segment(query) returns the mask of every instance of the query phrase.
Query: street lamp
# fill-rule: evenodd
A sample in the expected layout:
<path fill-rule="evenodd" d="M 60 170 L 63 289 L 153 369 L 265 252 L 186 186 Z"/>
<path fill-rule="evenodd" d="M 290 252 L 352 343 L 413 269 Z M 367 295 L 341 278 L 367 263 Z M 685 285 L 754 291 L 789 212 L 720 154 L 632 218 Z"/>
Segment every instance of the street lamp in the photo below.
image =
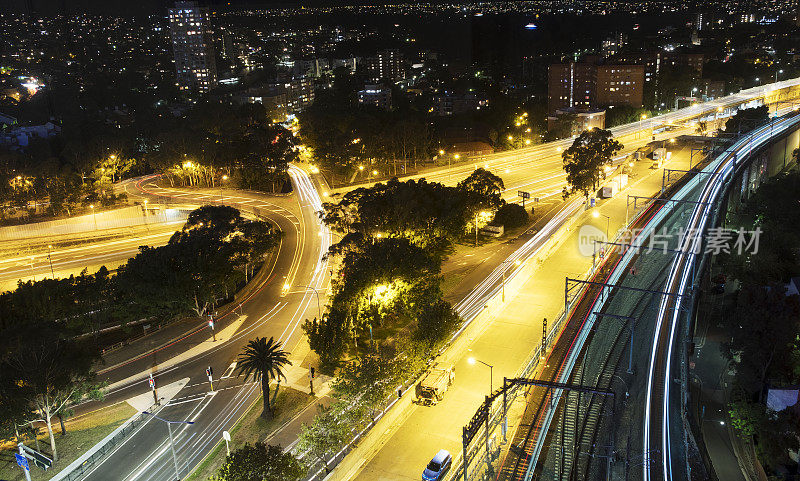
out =
<path fill-rule="evenodd" d="M 148 415 L 154 418 L 167 424 L 168 429 L 173 460 L 174 463 L 176 480 L 180 480 L 179 470 L 177 460 L 171 426 L 173 424 L 180 424 L 191 425 L 195 423 L 191 421 L 173 421 L 162 418 L 154 414 L 147 411 L 143 411 L 143 414 Z"/>
<path fill-rule="evenodd" d="M 777 84 L 778 80 L 778 74 L 783 74 L 783 70 L 782 69 L 775 72 L 775 81 Z"/>
<path fill-rule="evenodd" d="M 306 289 L 310 289 L 315 293 L 316 297 L 317 304 L 318 310 L 318 318 L 321 322 L 321 309 L 320 304 L 318 291 L 316 288 L 309 286 L 301 286 Z"/>
<path fill-rule="evenodd" d="M 94 206 L 93 204 L 89 204 L 91 205 L 89 206 L 92 212 L 95 228 L 96 231 L 97 229 L 96 215 L 95 213 Z"/>
<path fill-rule="evenodd" d="M 51 273 L 52 278 L 55 279 L 53 266 L 52 264 L 51 255 L 52 245 L 48 245 L 48 260 L 50 265 Z"/>
<path fill-rule="evenodd" d="M 477 359 L 473 357 L 469 357 L 467 362 L 471 365 L 475 365 L 476 363 L 480 363 L 490 368 L 490 395 L 492 392 L 493 368 L 493 365 L 487 363 Z"/>
<path fill-rule="evenodd" d="M 593 217 L 598 218 L 601 216 L 605 217 L 607 219 L 606 238 L 607 242 L 609 239 L 609 235 L 610 217 L 597 211 L 593 211 Z"/>
<path fill-rule="evenodd" d="M 505 272 L 506 270 L 505 265 L 512 262 L 517 266 L 521 265 L 521 261 L 518 259 L 513 261 L 511 260 L 507 260 L 502 262 L 501 266 L 502 278 L 501 290 L 502 294 L 502 301 L 505 302 L 505 294 L 504 290 L 505 282 Z"/>
<path fill-rule="evenodd" d="M 228 176 L 227 175 L 223 175 L 221 178 L 220 187 L 220 204 L 222 204 L 223 200 L 223 191 L 224 181 L 228 180 Z"/>
<path fill-rule="evenodd" d="M 643 129 L 643 121 L 648 118 L 646 114 L 642 114 L 640 117 L 640 124 L 639 128 L 640 134 Z"/>

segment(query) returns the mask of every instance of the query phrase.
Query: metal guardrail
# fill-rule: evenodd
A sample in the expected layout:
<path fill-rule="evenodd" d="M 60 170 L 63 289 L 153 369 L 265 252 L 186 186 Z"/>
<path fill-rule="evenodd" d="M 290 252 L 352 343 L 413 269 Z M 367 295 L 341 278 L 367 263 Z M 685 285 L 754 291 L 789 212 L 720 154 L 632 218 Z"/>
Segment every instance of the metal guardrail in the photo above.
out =
<path fill-rule="evenodd" d="M 78 481 L 84 476 L 90 473 L 93 467 L 108 454 L 112 452 L 132 433 L 136 431 L 148 421 L 153 418 L 142 413 L 138 413 L 129 419 L 107 436 L 61 471 L 54 476 L 50 481 Z"/>

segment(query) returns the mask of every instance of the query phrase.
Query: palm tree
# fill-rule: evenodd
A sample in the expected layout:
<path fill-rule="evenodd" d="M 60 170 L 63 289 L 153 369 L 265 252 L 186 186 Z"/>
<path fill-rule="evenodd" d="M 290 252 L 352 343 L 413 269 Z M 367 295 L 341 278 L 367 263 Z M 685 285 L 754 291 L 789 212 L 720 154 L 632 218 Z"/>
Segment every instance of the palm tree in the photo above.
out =
<path fill-rule="evenodd" d="M 281 344 L 275 341 L 273 337 L 268 338 L 262 337 L 251 340 L 245 347 L 238 357 L 236 370 L 240 374 L 245 374 L 245 381 L 252 375 L 255 380 L 261 380 L 264 410 L 263 408 L 262 417 L 269 419 L 272 415 L 269 398 L 270 394 L 269 382 L 273 379 L 280 381 L 281 377 L 286 380 L 283 370 L 284 366 L 293 364 L 288 360 L 288 353 L 280 348 Z"/>

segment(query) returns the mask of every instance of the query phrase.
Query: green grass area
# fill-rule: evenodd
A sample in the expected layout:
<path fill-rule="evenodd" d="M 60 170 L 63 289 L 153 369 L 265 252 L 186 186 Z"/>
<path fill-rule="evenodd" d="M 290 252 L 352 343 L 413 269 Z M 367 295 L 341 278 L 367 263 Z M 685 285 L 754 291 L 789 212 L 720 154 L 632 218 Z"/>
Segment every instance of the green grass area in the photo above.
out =
<path fill-rule="evenodd" d="M 60 427 L 58 421 L 54 419 L 55 440 L 60 459 L 46 472 L 31 463 L 31 475 L 32 481 L 44 481 L 51 478 L 104 438 L 137 412 L 132 406 L 124 402 L 97 410 L 66 421 L 67 435 L 60 435 Z M 11 481 L 21 481 L 25 479 L 24 472 L 16 464 L 14 456 L 15 449 L 7 445 L 5 450 L 0 452 L 0 479 Z M 46 454 L 50 452 L 49 437 L 43 429 L 44 434 L 39 436 L 39 441 L 42 449 Z M 31 440 L 26 442 L 27 445 L 35 448 L 35 443 Z"/>
<path fill-rule="evenodd" d="M 261 417 L 262 409 L 262 400 L 260 396 L 245 414 L 234 426 L 230 431 L 232 440 L 230 444 L 231 452 L 247 443 L 252 444 L 258 441 L 262 441 L 273 431 L 279 428 L 305 408 L 316 399 L 301 391 L 286 387 L 281 387 L 273 405 L 275 417 L 268 421 Z M 205 481 L 215 474 L 224 461 L 227 455 L 224 441 L 222 441 L 203 459 L 186 479 L 186 481 Z"/>

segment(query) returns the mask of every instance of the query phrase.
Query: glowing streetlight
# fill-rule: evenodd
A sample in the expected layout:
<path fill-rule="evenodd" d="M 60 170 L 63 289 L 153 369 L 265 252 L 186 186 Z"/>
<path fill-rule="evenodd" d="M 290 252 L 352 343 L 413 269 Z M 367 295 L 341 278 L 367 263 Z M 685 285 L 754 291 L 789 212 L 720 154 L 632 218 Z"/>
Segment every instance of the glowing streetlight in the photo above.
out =
<path fill-rule="evenodd" d="M 608 240 L 609 236 L 610 221 L 610 217 L 595 210 L 592 215 L 594 216 L 592 217 L 598 218 L 601 216 L 605 217 L 607 220 L 606 236 L 606 240 Z"/>
<path fill-rule="evenodd" d="M 95 228 L 96 231 L 98 229 L 97 226 L 95 209 L 93 204 L 89 204 L 91 205 L 89 206 L 92 212 Z"/>
<path fill-rule="evenodd" d="M 439 152 L 439 154 L 440 156 L 445 154 L 445 151 L 440 149 Z"/>
<path fill-rule="evenodd" d="M 508 135 L 508 137 L 507 137 L 509 141 L 513 141 L 513 137 L 514 138 L 512 135 Z"/>
<path fill-rule="evenodd" d="M 224 181 L 228 180 L 228 176 L 227 175 L 223 175 L 221 178 L 220 187 L 220 202 L 222 205 L 223 199 L 223 191 L 222 193 L 223 185 Z"/>
<path fill-rule="evenodd" d="M 487 363 L 477 359 L 473 357 L 469 357 L 467 362 L 471 365 L 475 365 L 476 363 L 480 363 L 490 368 L 490 393 L 492 392 L 493 370 L 493 365 Z"/>
<path fill-rule="evenodd" d="M 530 145 L 531 144 L 531 140 L 530 139 L 526 139 L 525 142 L 526 145 Z"/>
<path fill-rule="evenodd" d="M 454 154 L 453 158 L 456 160 L 459 160 L 460 158 L 460 154 Z"/>

